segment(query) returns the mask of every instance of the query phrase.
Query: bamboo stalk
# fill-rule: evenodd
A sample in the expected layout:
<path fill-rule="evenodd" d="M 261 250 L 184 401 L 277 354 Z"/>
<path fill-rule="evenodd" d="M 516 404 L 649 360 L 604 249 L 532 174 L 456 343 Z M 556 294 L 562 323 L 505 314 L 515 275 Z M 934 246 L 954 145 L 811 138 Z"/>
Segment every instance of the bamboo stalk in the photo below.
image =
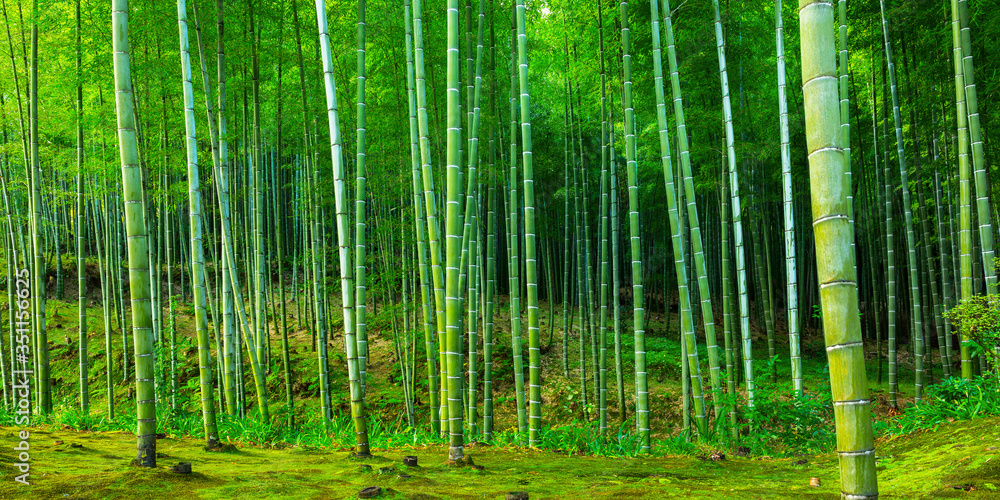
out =
<path fill-rule="evenodd" d="M 825 0 L 799 0 L 799 20 L 801 37 L 803 96 L 806 112 L 806 133 L 810 170 L 810 187 L 813 211 L 813 228 L 816 244 L 816 258 L 823 314 L 823 326 L 829 364 L 840 467 L 841 491 L 844 498 L 873 499 L 878 497 L 872 423 L 861 333 L 854 254 L 851 250 L 853 232 L 850 223 L 850 200 L 842 140 L 834 51 L 833 6 Z"/>

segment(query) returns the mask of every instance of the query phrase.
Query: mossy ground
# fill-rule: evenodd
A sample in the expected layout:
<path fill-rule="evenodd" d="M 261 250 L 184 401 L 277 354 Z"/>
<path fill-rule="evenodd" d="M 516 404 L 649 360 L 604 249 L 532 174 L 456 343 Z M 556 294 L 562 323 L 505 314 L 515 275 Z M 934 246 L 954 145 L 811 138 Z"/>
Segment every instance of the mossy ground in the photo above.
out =
<path fill-rule="evenodd" d="M 335 442 L 323 449 L 275 444 L 281 448 L 262 448 L 245 441 L 235 442 L 236 452 L 206 452 L 198 439 L 176 435 L 161 419 L 159 428 L 169 436 L 158 443 L 160 469 L 148 470 L 128 465 L 135 453 L 135 435 L 117 432 L 80 432 L 61 425 L 59 416 L 77 406 L 77 304 L 52 298 L 47 312 L 55 407 L 53 424 L 32 429 L 31 487 L 14 483 L 13 451 L 16 429 L 0 427 L 0 498 L 353 498 L 362 487 L 377 485 L 387 490 L 380 498 L 502 498 L 507 491 L 524 490 L 535 498 L 839 498 L 839 480 L 835 453 L 777 459 L 728 457 L 717 463 L 690 455 L 637 458 L 610 458 L 477 445 L 467 450 L 485 470 L 445 468 L 445 446 L 379 448 L 371 464 L 376 472 L 359 472 L 359 463 Z M 877 448 L 882 498 L 1000 498 L 1000 458 L 991 446 L 1000 446 L 999 418 L 949 424 L 936 431 L 880 441 Z M 583 411 L 578 372 L 578 335 L 570 334 L 570 377 L 562 377 L 561 308 L 550 318 L 543 303 L 542 338 L 547 345 L 549 328 L 556 326 L 552 348 L 543 350 L 544 408 L 547 427 L 577 427 Z M 647 343 L 659 341 L 666 364 L 649 366 L 653 434 L 656 439 L 675 438 L 681 429 L 679 368 L 668 360 L 678 359 L 680 349 L 674 341 L 676 312 L 669 315 L 651 312 Z M 403 422 L 402 393 L 391 342 L 391 316 L 380 306 L 369 322 L 373 356 L 369 368 L 369 412 L 385 421 Z M 313 420 L 318 416 L 317 361 L 308 330 L 300 323 L 294 302 L 289 298 L 289 329 L 297 422 Z M 496 429 L 511 429 L 516 423 L 506 303 L 502 300 L 496 324 L 495 393 Z M 91 400 L 91 416 L 106 413 L 105 373 L 108 363 L 101 312 L 93 283 L 88 311 Z M 198 401 L 191 305 L 178 300 L 177 311 L 180 404 L 193 412 Z M 821 334 L 813 328 L 803 332 L 804 371 L 807 391 L 822 391 L 828 382 Z M 342 337 L 334 314 L 330 339 L 334 412 L 348 412 Z M 133 408 L 132 380 L 122 380 L 122 333 L 115 322 L 111 337 L 117 411 Z M 757 363 L 758 380 L 782 394 L 790 394 L 790 376 L 781 322 L 775 335 L 778 341 L 777 383 L 769 383 L 766 363 Z M 280 336 L 271 329 L 273 355 L 267 382 L 272 414 L 283 406 L 284 382 L 280 364 Z M 876 383 L 873 348 L 867 359 L 876 420 L 889 418 L 885 383 Z M 900 353 L 900 407 L 912 401 L 912 360 L 904 346 Z M 633 414 L 631 356 L 624 356 L 624 382 L 628 415 Z M 754 323 L 754 358 L 768 359 L 764 332 Z M 418 381 L 418 421 L 426 427 L 426 388 Z M 179 462 L 191 462 L 195 473 L 181 476 L 165 469 Z M 402 456 L 418 455 L 422 467 L 403 471 Z M 613 388 L 609 387 L 609 414 L 619 414 Z M 378 467 L 395 466 L 398 472 L 379 476 Z M 812 476 L 822 480 L 819 489 L 808 486 Z M 783 453 L 781 443 L 767 443 L 777 453 Z M 76 296 L 70 285 L 66 297 Z M 702 374 L 709 373 L 703 359 Z"/>
<path fill-rule="evenodd" d="M 444 446 L 377 449 L 373 459 L 358 460 L 344 450 L 295 448 L 271 449 L 242 446 L 230 451 L 204 451 L 201 441 L 170 436 L 158 442 L 158 469 L 143 469 L 128 465 L 135 452 L 135 437 L 128 433 L 92 433 L 50 428 L 31 429 L 31 486 L 15 484 L 12 450 L 15 445 L 15 428 L 0 428 L 0 469 L 5 479 L 0 485 L 0 499 L 97 498 L 183 499 L 248 498 L 328 499 L 354 498 L 360 489 L 377 485 L 385 490 L 381 498 L 430 499 L 502 499 L 507 491 L 527 491 L 532 498 L 587 499 L 637 498 L 762 499 L 781 498 L 840 499 L 835 453 L 778 459 L 726 457 L 722 462 L 687 456 L 668 456 L 631 459 L 568 455 L 556 452 L 472 445 L 466 451 L 484 470 L 448 467 L 443 463 L 447 453 Z M 1000 418 L 987 418 L 947 424 L 934 430 L 877 442 L 880 498 L 1000 498 Z M 194 473 L 187 475 L 172 473 L 166 468 L 179 462 L 191 462 Z M 403 455 L 417 455 L 420 467 L 410 468 L 401 464 Z M 808 486 L 813 476 L 821 481 L 819 488 Z M 368 473 L 360 471 L 362 463 L 373 467 Z M 382 467 L 393 467 L 393 472 L 379 474 Z"/>

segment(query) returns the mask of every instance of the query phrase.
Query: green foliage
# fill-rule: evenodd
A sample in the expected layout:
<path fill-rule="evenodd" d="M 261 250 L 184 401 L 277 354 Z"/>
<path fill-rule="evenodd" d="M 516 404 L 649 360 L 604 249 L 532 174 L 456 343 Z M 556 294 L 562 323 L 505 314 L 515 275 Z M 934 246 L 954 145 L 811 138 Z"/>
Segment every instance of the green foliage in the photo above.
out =
<path fill-rule="evenodd" d="M 747 421 L 742 433 L 742 444 L 750 448 L 751 455 L 785 456 L 804 453 L 819 453 L 831 450 L 835 442 L 835 434 L 831 423 L 833 419 L 833 411 L 829 386 L 822 386 L 813 392 L 807 392 L 801 397 L 794 397 L 786 391 L 777 391 L 768 384 L 761 384 L 755 394 L 754 406 L 745 416 Z M 721 419 L 719 421 L 727 424 L 729 420 Z M 721 435 L 729 434 L 724 431 Z"/>
<path fill-rule="evenodd" d="M 679 377 L 681 372 L 680 368 L 681 360 L 681 355 L 679 343 L 670 339 L 647 337 L 646 341 L 647 357 L 647 366 L 650 368 L 656 368 L 662 370 L 665 376 Z M 634 339 L 630 339 L 634 344 Z"/>
<path fill-rule="evenodd" d="M 875 422 L 876 433 L 881 432 L 891 435 L 903 435 L 926 429 L 937 429 L 941 424 L 958 420 L 966 420 L 978 417 L 1000 415 L 1000 378 L 993 374 L 966 380 L 956 376 L 939 383 L 928 387 L 927 395 L 922 404 L 909 407 L 896 419 L 885 422 Z"/>
<path fill-rule="evenodd" d="M 993 294 L 989 295 L 976 295 L 960 301 L 956 306 L 944 313 L 974 344 L 974 350 L 983 353 L 992 365 L 996 365 L 998 358 L 997 347 L 1000 343 L 1000 294 Z"/>

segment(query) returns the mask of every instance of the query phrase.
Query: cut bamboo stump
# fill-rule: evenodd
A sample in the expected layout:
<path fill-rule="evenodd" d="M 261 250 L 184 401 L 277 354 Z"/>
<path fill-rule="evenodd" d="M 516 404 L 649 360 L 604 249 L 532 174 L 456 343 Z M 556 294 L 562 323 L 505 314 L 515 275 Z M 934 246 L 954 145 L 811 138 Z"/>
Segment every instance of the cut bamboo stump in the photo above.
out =
<path fill-rule="evenodd" d="M 382 491 L 380 487 L 375 486 L 371 486 L 360 490 L 358 494 L 358 498 L 364 499 L 375 498 L 381 495 Z"/>
<path fill-rule="evenodd" d="M 191 464 L 187 462 L 181 462 L 176 465 L 171 467 L 170 470 L 173 472 L 183 474 L 190 474 L 192 470 L 191 468 Z"/>
<path fill-rule="evenodd" d="M 409 467 L 417 467 L 418 465 L 418 460 L 416 456 L 404 456 L 403 459 L 403 464 Z"/>
<path fill-rule="evenodd" d="M 527 492 L 519 491 L 512 492 L 508 492 L 506 495 L 506 500 L 529 500 L 529 495 Z"/>

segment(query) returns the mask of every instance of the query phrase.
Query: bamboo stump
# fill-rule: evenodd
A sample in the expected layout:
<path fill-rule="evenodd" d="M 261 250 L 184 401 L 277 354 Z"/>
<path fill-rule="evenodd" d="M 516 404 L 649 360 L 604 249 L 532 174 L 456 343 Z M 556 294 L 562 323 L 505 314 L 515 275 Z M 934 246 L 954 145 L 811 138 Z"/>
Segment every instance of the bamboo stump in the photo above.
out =
<path fill-rule="evenodd" d="M 181 474 L 190 474 L 192 470 L 191 468 L 191 464 L 187 462 L 181 462 L 176 465 L 171 467 L 169 471 Z"/>
<path fill-rule="evenodd" d="M 380 487 L 375 486 L 371 486 L 360 490 L 358 494 L 358 498 L 364 499 L 375 498 L 381 495 L 382 491 Z"/>
<path fill-rule="evenodd" d="M 527 492 L 519 491 L 512 492 L 508 492 L 506 495 L 506 500 L 529 500 L 529 495 Z"/>
<path fill-rule="evenodd" d="M 409 467 L 417 467 L 418 465 L 418 460 L 416 456 L 404 456 L 403 459 L 403 464 Z"/>

